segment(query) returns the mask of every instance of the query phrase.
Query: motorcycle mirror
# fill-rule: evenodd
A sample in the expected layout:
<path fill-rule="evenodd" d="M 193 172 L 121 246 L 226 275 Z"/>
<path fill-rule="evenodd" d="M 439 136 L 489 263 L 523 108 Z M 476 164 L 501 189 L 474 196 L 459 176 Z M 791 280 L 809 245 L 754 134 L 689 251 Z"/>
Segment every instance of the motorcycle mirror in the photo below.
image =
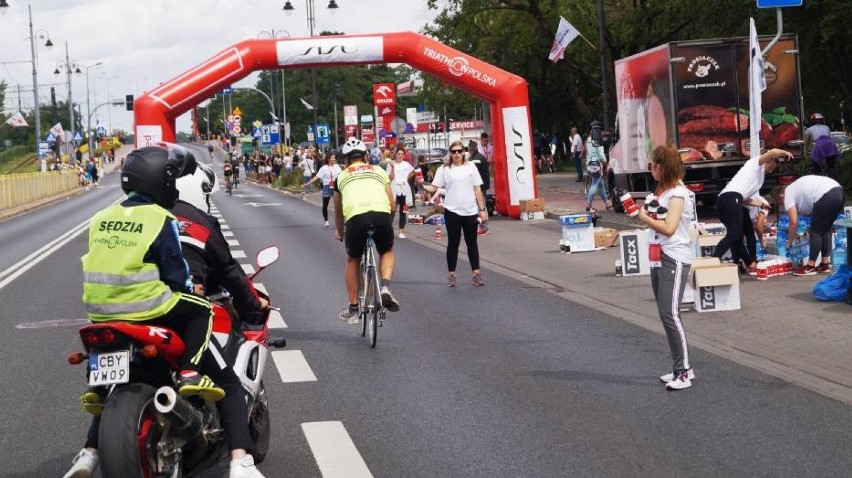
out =
<path fill-rule="evenodd" d="M 261 250 L 257 253 L 256 260 L 257 265 L 261 268 L 265 268 L 279 259 L 279 250 L 277 246 L 270 246 Z"/>

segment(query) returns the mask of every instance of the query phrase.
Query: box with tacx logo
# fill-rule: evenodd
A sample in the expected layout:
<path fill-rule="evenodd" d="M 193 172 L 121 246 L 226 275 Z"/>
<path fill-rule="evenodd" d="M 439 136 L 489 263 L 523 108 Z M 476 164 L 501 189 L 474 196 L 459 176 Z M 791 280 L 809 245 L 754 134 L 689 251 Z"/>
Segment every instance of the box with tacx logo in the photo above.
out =
<path fill-rule="evenodd" d="M 620 231 L 618 239 L 620 250 L 620 255 L 622 266 L 622 276 L 650 275 L 648 230 L 644 229 Z"/>
<path fill-rule="evenodd" d="M 711 257 L 693 260 L 690 271 L 690 283 L 694 291 L 694 307 L 697 312 L 710 312 L 736 310 L 741 308 L 740 298 L 739 277 L 736 264 L 721 264 L 718 258 Z"/>

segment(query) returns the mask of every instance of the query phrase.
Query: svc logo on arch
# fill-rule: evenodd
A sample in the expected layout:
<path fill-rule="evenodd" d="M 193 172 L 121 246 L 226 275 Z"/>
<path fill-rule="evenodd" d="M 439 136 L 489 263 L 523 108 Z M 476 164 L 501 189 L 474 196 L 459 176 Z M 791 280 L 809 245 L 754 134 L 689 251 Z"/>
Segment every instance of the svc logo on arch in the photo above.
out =
<path fill-rule="evenodd" d="M 293 40 L 289 39 L 278 39 L 276 45 L 277 60 L 279 65 L 290 65 L 328 63 L 342 63 L 383 62 L 383 37 L 327 38 L 314 37 L 310 38 Z"/>

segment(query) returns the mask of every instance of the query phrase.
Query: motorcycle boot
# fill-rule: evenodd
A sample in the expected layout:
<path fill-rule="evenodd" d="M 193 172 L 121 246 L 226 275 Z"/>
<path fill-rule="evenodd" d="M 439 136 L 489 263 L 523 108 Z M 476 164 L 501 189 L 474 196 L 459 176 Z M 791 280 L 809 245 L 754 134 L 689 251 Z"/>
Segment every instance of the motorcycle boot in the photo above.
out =
<path fill-rule="evenodd" d="M 181 396 L 185 398 L 191 396 L 200 396 L 205 400 L 214 402 L 223 399 L 225 395 L 225 391 L 214 383 L 209 377 L 194 370 L 182 370 L 178 376 L 178 391 Z"/>
<path fill-rule="evenodd" d="M 105 390 L 101 387 L 89 387 L 81 396 L 81 406 L 83 410 L 95 416 L 101 415 L 104 407 L 104 394 Z"/>

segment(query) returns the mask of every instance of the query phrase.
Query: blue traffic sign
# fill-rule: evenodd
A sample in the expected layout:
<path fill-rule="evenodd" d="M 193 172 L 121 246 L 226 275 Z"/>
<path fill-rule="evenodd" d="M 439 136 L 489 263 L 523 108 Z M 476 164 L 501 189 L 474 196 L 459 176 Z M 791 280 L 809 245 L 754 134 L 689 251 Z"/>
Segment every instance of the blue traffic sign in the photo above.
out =
<path fill-rule="evenodd" d="M 54 143 L 56 142 L 56 138 L 54 134 L 52 132 L 48 132 L 46 136 L 46 141 L 49 143 Z"/>
<path fill-rule="evenodd" d="M 330 144 L 329 124 L 317 124 L 317 143 L 322 144 Z"/>
<path fill-rule="evenodd" d="M 757 0 L 757 8 L 771 8 L 794 7 L 798 7 L 802 5 L 802 0 Z"/>
<path fill-rule="evenodd" d="M 229 86 L 224 88 L 223 88 L 221 92 L 223 95 L 224 96 L 228 96 L 232 94 L 233 90 L 231 86 Z"/>
<path fill-rule="evenodd" d="M 77 143 L 81 143 L 83 141 L 83 137 L 81 133 L 78 131 L 74 133 L 73 140 L 73 141 Z"/>

